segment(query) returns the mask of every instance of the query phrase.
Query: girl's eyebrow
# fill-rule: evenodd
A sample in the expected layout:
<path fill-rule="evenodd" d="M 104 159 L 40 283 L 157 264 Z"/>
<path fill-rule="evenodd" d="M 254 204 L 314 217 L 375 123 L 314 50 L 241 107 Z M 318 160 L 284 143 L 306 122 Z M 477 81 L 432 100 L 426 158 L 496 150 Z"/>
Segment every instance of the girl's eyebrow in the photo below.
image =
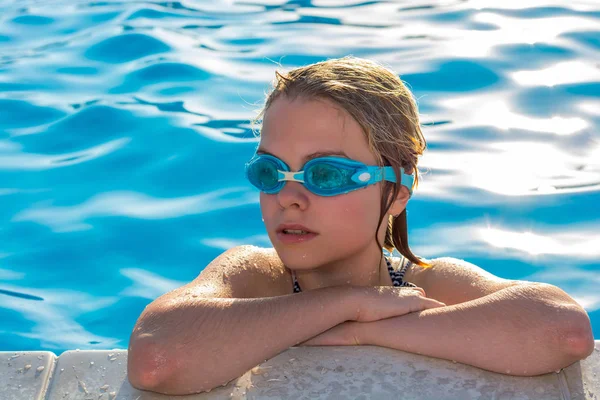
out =
<path fill-rule="evenodd" d="M 350 158 L 345 152 L 337 150 L 327 150 L 323 151 L 319 151 L 306 155 L 303 159 L 303 163 L 305 163 L 313 158 L 329 156 L 341 156 L 345 158 L 350 159 Z M 279 157 L 259 147 L 256 151 L 257 154 L 267 154 L 277 158 Z"/>

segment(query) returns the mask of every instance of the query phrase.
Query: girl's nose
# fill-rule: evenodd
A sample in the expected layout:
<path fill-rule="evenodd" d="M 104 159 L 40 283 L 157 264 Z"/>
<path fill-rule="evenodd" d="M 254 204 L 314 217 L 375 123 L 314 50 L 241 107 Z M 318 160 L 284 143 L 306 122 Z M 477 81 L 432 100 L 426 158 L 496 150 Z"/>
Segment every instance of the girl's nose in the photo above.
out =
<path fill-rule="evenodd" d="M 302 183 L 290 181 L 288 181 L 277 195 L 280 206 L 284 209 L 295 206 L 302 210 L 306 209 L 308 205 L 309 201 L 308 192 Z"/>

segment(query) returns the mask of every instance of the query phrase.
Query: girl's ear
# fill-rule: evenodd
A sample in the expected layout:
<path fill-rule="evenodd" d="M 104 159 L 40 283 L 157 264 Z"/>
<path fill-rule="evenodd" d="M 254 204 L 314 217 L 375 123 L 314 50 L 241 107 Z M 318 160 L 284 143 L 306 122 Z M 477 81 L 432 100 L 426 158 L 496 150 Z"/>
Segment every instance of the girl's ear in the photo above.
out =
<path fill-rule="evenodd" d="M 410 194 L 408 190 L 405 186 L 401 186 L 401 188 L 396 198 L 393 202 L 388 212 L 393 216 L 397 216 L 403 212 L 406 207 L 408 201 L 410 197 Z"/>

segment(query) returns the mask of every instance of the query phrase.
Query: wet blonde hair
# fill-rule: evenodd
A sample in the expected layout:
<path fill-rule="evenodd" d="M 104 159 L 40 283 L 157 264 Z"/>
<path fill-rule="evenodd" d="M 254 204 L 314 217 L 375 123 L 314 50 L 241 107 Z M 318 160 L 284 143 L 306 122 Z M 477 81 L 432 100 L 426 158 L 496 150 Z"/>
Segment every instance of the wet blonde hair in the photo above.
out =
<path fill-rule="evenodd" d="M 418 158 L 426 148 L 426 142 L 421 131 L 416 102 L 411 93 L 395 73 L 379 64 L 372 61 L 348 56 L 343 58 L 329 60 L 294 69 L 284 74 L 277 72 L 272 91 L 268 94 L 265 105 L 255 120 L 260 122 L 273 102 L 283 94 L 290 100 L 300 97 L 306 99 L 329 99 L 344 109 L 358 122 L 365 134 L 371 151 L 375 156 L 380 166 L 388 165 L 393 167 L 396 176 L 400 176 L 399 168 L 403 167 L 407 173 L 416 172 L 414 188 L 418 185 Z M 401 184 L 385 182 L 382 189 L 380 223 L 375 233 L 377 244 L 391 252 L 395 248 L 408 259 L 414 263 L 424 266 L 429 266 L 413 254 L 408 245 L 406 209 L 397 216 L 390 216 L 383 247 L 377 236 L 382 219 L 401 189 Z"/>

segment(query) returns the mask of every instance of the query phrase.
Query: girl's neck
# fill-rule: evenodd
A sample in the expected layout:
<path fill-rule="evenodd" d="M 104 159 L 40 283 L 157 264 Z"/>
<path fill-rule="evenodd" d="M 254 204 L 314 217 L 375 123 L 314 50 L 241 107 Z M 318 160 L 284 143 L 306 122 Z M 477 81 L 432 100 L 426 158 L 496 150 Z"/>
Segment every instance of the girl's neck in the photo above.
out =
<path fill-rule="evenodd" d="M 391 284 L 391 280 L 387 271 L 387 266 L 386 261 L 381 251 L 376 252 L 372 251 L 361 254 L 355 254 L 350 257 L 334 261 L 330 263 L 321 265 L 311 269 L 295 270 L 293 272 L 303 292 L 304 291 L 334 286 L 385 286 Z"/>

